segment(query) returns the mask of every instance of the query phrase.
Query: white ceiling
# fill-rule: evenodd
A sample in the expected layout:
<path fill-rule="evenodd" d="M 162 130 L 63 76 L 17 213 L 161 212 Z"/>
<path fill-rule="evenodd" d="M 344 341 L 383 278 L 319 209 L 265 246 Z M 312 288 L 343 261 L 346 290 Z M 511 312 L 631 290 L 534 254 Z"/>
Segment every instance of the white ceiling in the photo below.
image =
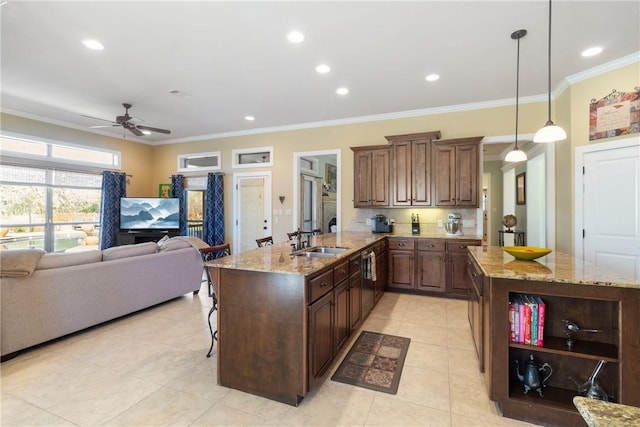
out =
<path fill-rule="evenodd" d="M 521 40 L 520 96 L 547 99 L 547 32 L 548 4 L 547 0 L 475 1 L 308 2 L 116 1 L 9 1 L 1 7 L 1 108 L 6 112 L 122 138 L 123 128 L 89 129 L 92 125 L 106 124 L 81 115 L 112 119 L 123 113 L 122 102 L 134 104 L 129 114 L 144 120 L 143 125 L 171 129 L 171 135 L 155 134 L 143 137 L 126 134 L 126 139 L 157 144 L 296 127 L 403 116 L 473 103 L 514 103 L 516 42 L 509 37 L 514 30 L 527 29 L 529 34 Z M 552 89 L 560 86 L 564 78 L 640 52 L 640 1 L 592 1 L 556 0 L 553 4 Z M 103 51 L 89 51 L 79 41 L 93 37 L 106 45 Z M 301 45 L 288 42 L 285 35 L 296 28 L 307 37 Z M 580 57 L 581 50 L 596 45 L 604 47 L 603 54 L 589 58 Z M 318 75 L 314 67 L 323 62 L 332 67 L 330 74 Z M 340 86 L 347 86 L 351 92 L 342 98 L 334 92 Z M 426 74 L 441 74 L 439 82 L 425 82 Z M 243 118 L 248 115 L 256 116 L 252 123 Z"/>

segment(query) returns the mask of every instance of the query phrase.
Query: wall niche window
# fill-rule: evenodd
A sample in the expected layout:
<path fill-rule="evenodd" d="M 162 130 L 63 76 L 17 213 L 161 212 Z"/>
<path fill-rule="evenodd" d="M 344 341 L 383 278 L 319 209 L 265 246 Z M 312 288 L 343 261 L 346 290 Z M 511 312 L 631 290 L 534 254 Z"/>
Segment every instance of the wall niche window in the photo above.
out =
<path fill-rule="evenodd" d="M 259 147 L 261 148 L 240 149 L 232 150 L 233 162 L 233 168 L 272 167 L 273 165 L 273 147 Z"/>
<path fill-rule="evenodd" d="M 221 154 L 220 150 L 215 152 L 195 153 L 178 155 L 178 159 L 177 172 L 204 172 L 217 171 L 221 169 Z"/>

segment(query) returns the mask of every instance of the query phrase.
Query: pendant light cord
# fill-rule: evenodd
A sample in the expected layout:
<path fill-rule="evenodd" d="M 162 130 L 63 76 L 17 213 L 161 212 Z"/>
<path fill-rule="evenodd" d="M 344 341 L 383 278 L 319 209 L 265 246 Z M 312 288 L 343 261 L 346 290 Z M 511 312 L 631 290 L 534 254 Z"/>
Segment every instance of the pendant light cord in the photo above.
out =
<path fill-rule="evenodd" d="M 517 59 L 516 82 L 516 109 L 515 132 L 515 150 L 518 150 L 518 128 L 519 106 L 519 66 L 520 58 L 519 60 L 520 54 L 520 41 L 521 35 L 517 40 Z"/>
<path fill-rule="evenodd" d="M 549 0 L 549 11 L 548 34 L 548 122 L 551 122 L 551 31 L 552 9 L 552 0 Z"/>

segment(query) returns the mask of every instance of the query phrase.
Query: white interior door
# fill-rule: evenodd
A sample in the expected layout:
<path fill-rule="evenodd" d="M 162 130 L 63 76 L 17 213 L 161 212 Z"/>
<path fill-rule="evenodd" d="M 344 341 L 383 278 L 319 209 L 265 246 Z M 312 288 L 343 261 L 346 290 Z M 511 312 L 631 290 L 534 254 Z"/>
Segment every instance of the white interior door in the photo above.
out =
<path fill-rule="evenodd" d="M 640 138 L 630 145 L 615 143 L 611 145 L 599 144 L 590 150 L 582 150 L 576 157 L 576 226 L 582 225 L 582 229 L 576 229 L 576 256 L 581 254 L 585 260 L 612 271 L 640 280 Z"/>
<path fill-rule="evenodd" d="M 271 235 L 271 178 L 270 173 L 242 173 L 234 175 L 234 201 L 234 253 L 256 248 L 256 239 Z"/>

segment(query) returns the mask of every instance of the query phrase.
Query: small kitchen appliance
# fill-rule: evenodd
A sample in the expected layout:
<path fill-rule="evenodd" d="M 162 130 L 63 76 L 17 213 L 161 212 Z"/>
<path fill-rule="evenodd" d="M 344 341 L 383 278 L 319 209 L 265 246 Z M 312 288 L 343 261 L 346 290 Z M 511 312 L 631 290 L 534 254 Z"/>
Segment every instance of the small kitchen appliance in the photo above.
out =
<path fill-rule="evenodd" d="M 420 234 L 419 214 L 412 214 L 412 226 L 411 224 L 412 234 L 415 235 Z"/>
<path fill-rule="evenodd" d="M 449 213 L 448 216 L 448 221 L 449 222 L 445 223 L 446 234 L 451 235 L 461 235 L 463 234 L 461 230 L 462 226 L 461 222 L 462 218 L 460 213 Z"/>
<path fill-rule="evenodd" d="M 392 220 L 387 220 L 384 215 L 378 215 L 371 217 L 372 233 L 389 233 L 393 232 L 393 227 Z"/>

